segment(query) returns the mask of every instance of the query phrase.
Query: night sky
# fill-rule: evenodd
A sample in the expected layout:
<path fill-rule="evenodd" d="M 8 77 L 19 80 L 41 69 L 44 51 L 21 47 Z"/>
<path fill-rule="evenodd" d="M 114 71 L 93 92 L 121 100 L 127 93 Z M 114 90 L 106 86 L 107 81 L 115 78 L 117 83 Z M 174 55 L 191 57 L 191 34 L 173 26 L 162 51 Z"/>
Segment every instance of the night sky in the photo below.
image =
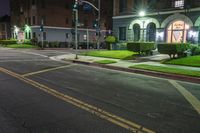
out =
<path fill-rule="evenodd" d="M 2 16 L 8 14 L 9 14 L 9 0 L 0 0 L 0 16 Z"/>

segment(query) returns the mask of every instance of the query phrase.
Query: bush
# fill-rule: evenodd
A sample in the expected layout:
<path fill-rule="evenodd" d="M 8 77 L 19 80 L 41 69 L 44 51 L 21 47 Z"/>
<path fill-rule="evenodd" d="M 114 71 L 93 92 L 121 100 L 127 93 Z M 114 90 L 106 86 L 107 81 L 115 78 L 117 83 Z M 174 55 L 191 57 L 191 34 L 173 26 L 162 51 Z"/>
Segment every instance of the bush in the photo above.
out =
<path fill-rule="evenodd" d="M 23 44 L 33 44 L 31 40 L 24 40 Z"/>
<path fill-rule="evenodd" d="M 87 42 L 79 42 L 78 45 L 78 49 L 87 49 Z M 96 49 L 97 48 L 97 44 L 95 43 L 89 42 L 89 49 L 95 48 Z M 74 42 L 71 42 L 71 47 L 75 49 L 76 47 Z M 101 46 L 100 45 L 100 47 L 101 47 Z"/>
<path fill-rule="evenodd" d="M 112 45 L 111 47 L 112 44 L 117 42 L 117 38 L 114 36 L 110 36 L 112 35 L 108 36 L 105 38 L 106 46 L 107 49 L 110 50 L 112 49 Z"/>
<path fill-rule="evenodd" d="M 191 56 L 200 55 L 200 47 L 195 45 L 191 45 L 190 48 Z"/>
<path fill-rule="evenodd" d="M 147 54 L 151 53 L 151 51 L 155 49 L 155 43 L 151 42 L 129 42 L 131 43 L 127 43 L 127 48 L 129 51 L 138 52 L 139 54 L 143 53 Z"/>
<path fill-rule="evenodd" d="M 179 58 L 180 57 L 187 56 L 184 54 L 189 47 L 190 45 L 186 43 L 181 43 L 183 44 L 179 43 L 163 43 L 165 44 L 160 44 L 156 45 L 158 46 L 158 52 L 162 54 L 168 54 L 170 57 L 171 58 L 173 57 L 174 59 L 176 54 Z"/>
<path fill-rule="evenodd" d="M 10 40 L 0 40 L 0 44 L 2 45 L 6 45 L 4 46 L 12 44 L 17 44 L 17 40 L 12 39 Z"/>
<path fill-rule="evenodd" d="M 127 43 L 116 43 L 114 44 L 113 44 L 112 48 L 113 46 L 113 50 L 127 50 Z"/>
<path fill-rule="evenodd" d="M 59 46 L 59 42 L 55 41 L 51 42 L 49 42 L 49 47 L 54 48 L 58 48 Z"/>

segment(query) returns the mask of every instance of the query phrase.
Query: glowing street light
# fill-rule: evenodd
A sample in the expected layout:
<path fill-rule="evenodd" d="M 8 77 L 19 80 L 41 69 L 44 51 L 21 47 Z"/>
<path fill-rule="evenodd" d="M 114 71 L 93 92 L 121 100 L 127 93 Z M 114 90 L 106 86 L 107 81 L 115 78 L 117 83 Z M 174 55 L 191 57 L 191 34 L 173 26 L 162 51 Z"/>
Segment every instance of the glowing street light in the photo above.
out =
<path fill-rule="evenodd" d="M 140 11 L 139 14 L 139 16 L 144 17 L 146 15 L 145 11 Z"/>

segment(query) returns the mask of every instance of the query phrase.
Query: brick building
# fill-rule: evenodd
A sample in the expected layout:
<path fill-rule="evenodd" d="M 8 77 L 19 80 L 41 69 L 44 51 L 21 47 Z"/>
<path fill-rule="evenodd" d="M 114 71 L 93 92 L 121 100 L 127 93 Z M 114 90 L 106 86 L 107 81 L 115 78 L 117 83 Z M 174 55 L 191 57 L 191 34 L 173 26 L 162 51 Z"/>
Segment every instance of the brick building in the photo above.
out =
<path fill-rule="evenodd" d="M 41 36 L 40 27 L 43 19 L 44 31 L 44 40 L 49 41 L 70 42 L 74 42 L 74 36 L 72 30 L 74 27 L 73 16 L 73 8 L 74 0 L 10 0 L 11 6 L 11 24 L 13 28 L 13 37 L 17 37 L 16 31 L 17 32 L 23 31 L 26 39 L 37 38 L 40 42 Z M 87 11 L 83 10 L 83 5 L 79 7 L 79 23 L 81 23 L 81 27 L 79 27 L 79 31 L 78 40 L 82 42 L 86 41 L 87 35 L 89 33 L 89 42 L 95 41 L 95 37 L 96 30 L 93 26 L 93 21 L 97 18 L 95 10 Z M 105 0 L 101 0 L 101 26 L 102 34 L 101 39 L 102 41 L 105 34 L 106 34 L 106 30 L 110 30 L 112 27 L 112 10 L 113 12 L 112 5 L 113 5 L 112 1 L 102 2 Z M 97 6 L 97 0 L 89 0 Z"/>
<path fill-rule="evenodd" d="M 11 37 L 10 24 L 10 17 L 6 15 L 1 17 L 0 18 L 0 39 L 7 39 Z"/>
<path fill-rule="evenodd" d="M 175 43 L 178 42 L 185 42 L 200 43 L 200 31 L 199 33 L 200 27 L 200 0 L 114 0 L 114 5 L 113 28 L 116 36 L 118 36 L 120 41 L 151 41 Z M 146 14 L 138 14 L 145 10 Z"/>

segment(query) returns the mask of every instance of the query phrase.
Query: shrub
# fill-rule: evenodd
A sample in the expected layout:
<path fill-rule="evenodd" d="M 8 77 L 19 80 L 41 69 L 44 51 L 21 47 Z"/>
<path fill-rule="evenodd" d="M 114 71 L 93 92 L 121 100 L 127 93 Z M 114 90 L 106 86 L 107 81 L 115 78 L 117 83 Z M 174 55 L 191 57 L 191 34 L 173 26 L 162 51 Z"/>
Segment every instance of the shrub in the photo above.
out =
<path fill-rule="evenodd" d="M 169 58 L 172 58 L 172 55 L 174 59 L 176 54 L 178 57 L 182 57 L 185 56 L 184 52 L 189 48 L 189 44 L 185 43 L 165 43 L 163 44 L 159 44 L 157 45 L 158 49 L 158 52 L 162 54 L 167 54 L 171 57 Z"/>
<path fill-rule="evenodd" d="M 111 50 L 112 48 L 111 44 L 112 46 L 112 42 L 113 43 L 117 42 L 117 38 L 114 36 L 110 36 L 112 35 L 108 36 L 105 38 L 106 46 L 107 44 L 107 49 Z"/>
<path fill-rule="evenodd" d="M 155 48 L 155 43 L 153 42 L 129 42 L 131 43 L 127 43 L 127 48 L 129 51 L 138 52 L 139 54 L 144 53 L 148 54 L 152 51 L 150 50 L 154 50 Z"/>
<path fill-rule="evenodd" d="M 43 44 L 43 48 L 47 48 L 46 47 L 48 48 L 49 46 L 49 42 L 48 41 L 44 41 Z M 38 44 L 39 45 L 37 46 L 42 48 L 42 44 L 41 40 Z"/>
<path fill-rule="evenodd" d="M 24 40 L 23 44 L 34 44 L 30 41 L 32 40 Z"/>
<path fill-rule="evenodd" d="M 191 56 L 200 55 L 200 47 L 195 45 L 191 45 L 190 48 Z"/>
<path fill-rule="evenodd" d="M 116 50 L 127 50 L 127 43 L 117 43 L 113 45 L 113 49 Z"/>
<path fill-rule="evenodd" d="M 3 45 L 4 45 L 17 44 L 17 40 L 13 39 L 9 40 L 0 40 L 0 44 Z"/>
<path fill-rule="evenodd" d="M 58 48 L 59 46 L 59 42 L 57 41 L 52 41 L 54 42 L 49 42 L 49 47 L 54 48 Z"/>

